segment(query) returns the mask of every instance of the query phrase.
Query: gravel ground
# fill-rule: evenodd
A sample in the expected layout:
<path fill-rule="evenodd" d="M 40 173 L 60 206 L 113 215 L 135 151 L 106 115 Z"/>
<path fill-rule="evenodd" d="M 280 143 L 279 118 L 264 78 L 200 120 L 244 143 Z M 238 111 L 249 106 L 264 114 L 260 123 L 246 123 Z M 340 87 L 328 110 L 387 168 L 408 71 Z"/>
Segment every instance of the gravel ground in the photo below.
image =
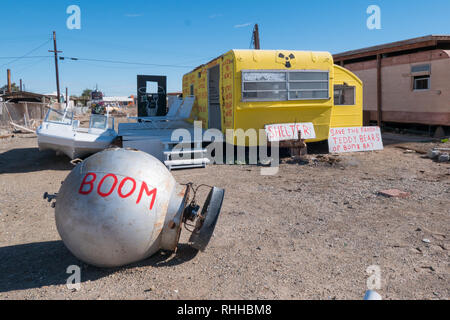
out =
<path fill-rule="evenodd" d="M 311 155 L 305 164 L 282 164 L 276 176 L 261 176 L 258 166 L 210 166 L 206 168 L 173 172 L 177 182 L 216 185 L 226 190 L 223 208 L 214 236 L 206 252 L 198 253 L 186 245 L 189 233 L 183 230 L 177 254 L 160 252 L 144 261 L 123 268 L 101 269 L 87 265 L 78 260 L 66 249 L 57 232 L 54 220 L 54 211 L 42 197 L 43 191 L 56 192 L 72 167 L 65 157 L 38 151 L 36 137 L 18 134 L 14 138 L 0 139 L 0 299 L 362 299 L 367 288 L 367 266 L 378 265 L 381 271 L 381 287 L 378 291 L 384 299 L 450 299 L 449 257 L 450 221 L 450 164 L 440 164 L 425 158 L 420 153 L 410 153 L 391 145 L 381 152 L 340 155 L 336 157 Z M 66 267 L 74 264 L 82 267 L 80 291 L 66 288 Z M 378 190 L 396 188 L 411 194 L 406 199 L 388 198 L 377 195 Z M 432 143 L 410 143 L 407 147 L 429 149 Z"/>

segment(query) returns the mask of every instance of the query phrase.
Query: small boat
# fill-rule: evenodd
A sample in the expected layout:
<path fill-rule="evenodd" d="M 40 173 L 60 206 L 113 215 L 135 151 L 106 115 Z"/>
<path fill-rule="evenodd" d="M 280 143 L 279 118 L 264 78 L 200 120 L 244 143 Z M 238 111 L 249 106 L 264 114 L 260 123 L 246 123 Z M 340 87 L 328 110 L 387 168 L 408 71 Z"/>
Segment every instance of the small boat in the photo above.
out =
<path fill-rule="evenodd" d="M 117 138 L 117 134 L 114 128 L 114 118 L 108 115 L 92 114 L 90 118 L 89 128 L 81 128 L 79 120 L 73 120 L 73 112 L 56 110 L 50 108 L 42 124 L 37 129 L 38 143 L 40 151 L 47 150 L 54 150 L 59 154 L 64 154 L 72 159 L 81 158 L 105 149 Z"/>

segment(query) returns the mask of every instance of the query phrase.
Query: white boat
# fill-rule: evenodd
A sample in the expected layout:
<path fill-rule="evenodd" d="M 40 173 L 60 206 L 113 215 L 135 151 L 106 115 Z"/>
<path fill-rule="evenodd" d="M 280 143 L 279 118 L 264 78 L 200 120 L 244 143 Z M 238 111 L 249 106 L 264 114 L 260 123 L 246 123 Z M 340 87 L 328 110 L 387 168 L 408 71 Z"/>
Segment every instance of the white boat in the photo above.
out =
<path fill-rule="evenodd" d="M 104 115 L 92 114 L 90 118 L 89 128 L 81 128 L 79 120 L 74 120 L 72 112 L 49 109 L 43 122 L 37 129 L 38 143 L 40 151 L 47 150 L 55 150 L 58 154 L 62 153 L 73 159 L 84 157 L 102 150 L 108 147 L 116 139 L 117 135 L 114 129 L 114 119 L 108 115 Z"/>

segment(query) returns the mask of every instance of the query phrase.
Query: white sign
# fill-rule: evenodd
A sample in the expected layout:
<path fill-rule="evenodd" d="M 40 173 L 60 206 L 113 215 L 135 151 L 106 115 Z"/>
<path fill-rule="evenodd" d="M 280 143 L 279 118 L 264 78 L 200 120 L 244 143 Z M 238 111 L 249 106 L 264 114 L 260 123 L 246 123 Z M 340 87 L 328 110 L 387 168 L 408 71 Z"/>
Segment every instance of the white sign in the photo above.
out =
<path fill-rule="evenodd" d="M 299 132 L 300 134 L 300 138 L 304 140 L 315 139 L 316 136 L 313 123 L 293 123 L 289 124 L 272 124 L 264 126 L 269 142 L 277 141 L 294 140 L 299 140 Z"/>
<path fill-rule="evenodd" d="M 348 127 L 346 128 L 330 128 L 328 143 L 329 147 L 329 152 L 334 153 L 359 152 L 379 150 L 383 150 L 383 145 L 380 127 Z"/>

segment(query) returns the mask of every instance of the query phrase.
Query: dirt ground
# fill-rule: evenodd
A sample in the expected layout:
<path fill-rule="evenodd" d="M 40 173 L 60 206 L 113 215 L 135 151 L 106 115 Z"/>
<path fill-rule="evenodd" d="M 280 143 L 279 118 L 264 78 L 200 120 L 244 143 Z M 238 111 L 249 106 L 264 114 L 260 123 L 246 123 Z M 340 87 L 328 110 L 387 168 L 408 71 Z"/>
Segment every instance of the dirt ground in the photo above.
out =
<path fill-rule="evenodd" d="M 367 288 L 368 266 L 377 265 L 381 271 L 381 287 L 378 291 L 384 299 L 450 299 L 449 241 L 450 237 L 450 164 L 436 163 L 418 153 L 404 150 L 393 144 L 386 146 L 385 151 L 342 155 L 333 158 L 310 155 L 306 163 L 282 164 L 276 176 L 260 176 L 260 167 L 240 165 L 211 165 L 204 169 L 173 171 L 177 182 L 216 185 L 226 190 L 224 203 L 214 236 L 206 252 L 198 253 L 186 245 L 190 233 L 183 229 L 177 254 L 160 252 L 144 261 L 123 268 L 103 269 L 89 266 L 76 259 L 65 247 L 56 231 L 54 211 L 42 197 L 45 191 L 54 193 L 73 167 L 65 156 L 57 156 L 52 152 L 38 152 L 36 137 L 21 134 L 0 141 L 0 299 L 362 299 Z M 66 287 L 66 267 L 74 264 L 82 267 L 80 291 L 70 290 Z M 411 194 L 404 199 L 379 196 L 377 191 L 396 188 Z M 400 146 L 427 151 L 433 144 L 402 142 Z M 390 135 L 384 142 L 395 143 L 395 136 Z"/>

